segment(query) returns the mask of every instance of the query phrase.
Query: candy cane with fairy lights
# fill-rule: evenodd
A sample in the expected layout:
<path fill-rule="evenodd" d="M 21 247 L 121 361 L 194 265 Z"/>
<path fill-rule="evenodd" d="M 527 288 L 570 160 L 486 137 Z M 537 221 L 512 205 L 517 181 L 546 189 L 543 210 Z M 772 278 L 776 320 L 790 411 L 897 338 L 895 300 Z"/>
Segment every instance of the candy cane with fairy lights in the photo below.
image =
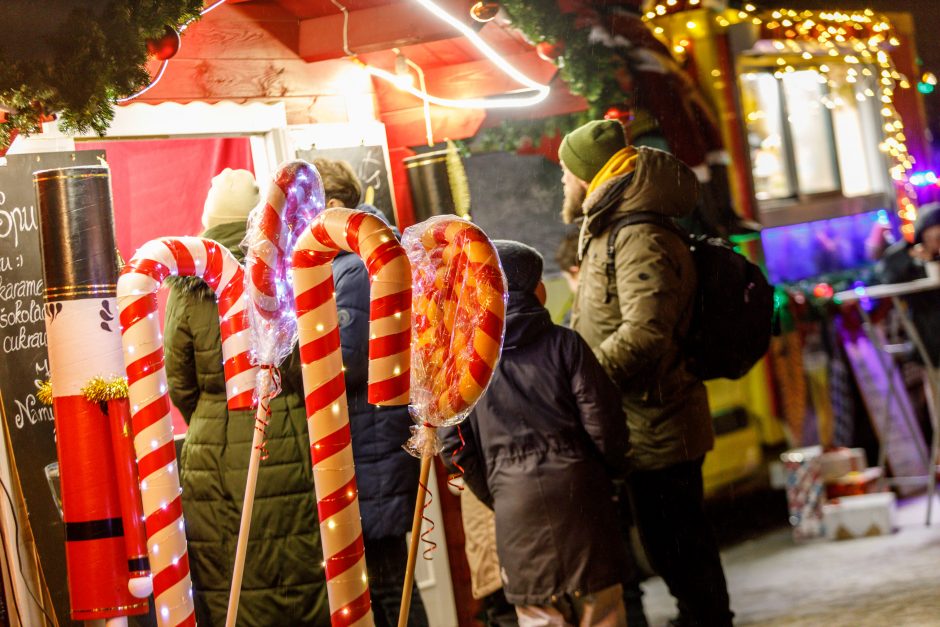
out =
<path fill-rule="evenodd" d="M 310 442 L 332 625 L 372 625 L 372 617 L 356 483 L 331 262 L 341 249 L 355 253 L 365 261 L 370 278 L 370 312 L 368 402 L 379 405 L 405 405 L 409 401 L 411 273 L 409 261 L 390 228 L 376 216 L 351 209 L 328 209 L 301 235 L 293 255 L 293 277 Z"/>
<path fill-rule="evenodd" d="M 199 276 L 213 289 L 218 298 L 226 390 L 229 410 L 252 408 L 257 368 L 252 365 L 249 357 L 247 301 L 244 291 L 244 270 L 228 249 L 214 241 L 195 237 L 154 239 L 140 248 L 122 271 L 116 288 L 136 452 L 158 624 L 162 627 L 195 624 L 194 610 L 181 499 L 162 341 L 157 313 L 157 291 L 169 275 Z"/>
<path fill-rule="evenodd" d="M 293 292 L 289 280 L 289 256 L 299 235 L 325 206 L 324 190 L 318 171 L 303 159 L 284 163 L 276 171 L 265 202 L 254 209 L 249 217 L 246 239 L 246 292 L 249 297 L 249 338 L 253 359 L 261 367 L 256 384 L 258 403 L 251 453 L 248 469 L 226 619 L 226 627 L 235 627 L 246 556 L 257 477 L 265 448 L 264 435 L 270 414 L 270 402 L 280 391 L 278 366 L 292 350 L 296 339 L 297 328 L 293 305 Z"/>

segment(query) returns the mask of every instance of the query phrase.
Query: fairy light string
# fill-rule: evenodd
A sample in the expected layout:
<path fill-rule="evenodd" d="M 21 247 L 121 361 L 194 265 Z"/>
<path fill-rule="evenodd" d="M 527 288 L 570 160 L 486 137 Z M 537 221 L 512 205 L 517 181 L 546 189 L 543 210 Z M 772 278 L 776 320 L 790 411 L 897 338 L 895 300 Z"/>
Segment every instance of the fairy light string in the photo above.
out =
<path fill-rule="evenodd" d="M 820 100 L 828 108 L 833 108 L 833 101 L 829 97 L 840 85 L 847 83 L 858 87 L 856 98 L 876 100 L 880 108 L 882 140 L 877 148 L 891 160 L 889 172 L 898 193 L 898 215 L 907 224 L 916 219 L 916 194 L 910 180 L 916 161 L 908 149 L 904 123 L 895 104 L 898 90 L 911 88 L 911 81 L 898 70 L 889 52 L 900 46 L 901 42 L 888 18 L 869 9 L 853 11 L 820 11 L 785 9 L 765 10 L 748 3 L 739 9 L 710 13 L 705 19 L 713 20 L 719 32 L 734 24 L 749 23 L 761 29 L 761 38 L 771 40 L 774 51 L 766 56 L 772 58 L 776 53 L 774 75 L 778 78 L 798 70 L 816 70 L 820 75 L 820 82 L 829 86 L 830 92 Z M 654 33 L 681 58 L 691 46 L 688 33 L 696 28 L 702 19 L 700 12 L 687 22 L 685 33 L 673 28 L 674 38 L 669 38 L 662 18 L 702 8 L 699 0 L 666 0 L 652 5 L 643 17 Z"/>

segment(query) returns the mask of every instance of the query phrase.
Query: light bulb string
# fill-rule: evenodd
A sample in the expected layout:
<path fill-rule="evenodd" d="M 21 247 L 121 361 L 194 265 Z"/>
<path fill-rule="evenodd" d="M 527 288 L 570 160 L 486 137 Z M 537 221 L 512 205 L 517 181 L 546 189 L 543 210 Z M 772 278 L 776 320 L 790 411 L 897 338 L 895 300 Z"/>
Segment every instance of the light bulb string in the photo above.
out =
<path fill-rule="evenodd" d="M 451 99 L 438 97 L 427 92 L 426 87 L 422 84 L 420 89 L 402 83 L 395 74 L 369 64 L 361 60 L 349 47 L 348 31 L 349 27 L 349 13 L 347 8 L 337 0 L 330 0 L 342 13 L 344 18 L 342 36 L 344 53 L 354 62 L 371 74 L 424 101 L 426 107 L 430 104 L 451 108 L 474 108 L 483 109 L 519 107 L 533 105 L 545 99 L 550 92 L 550 87 L 533 80 L 507 61 L 478 35 L 471 29 L 430 0 L 415 0 L 423 7 L 436 17 L 453 27 L 462 34 L 486 57 L 508 76 L 525 86 L 526 91 L 535 92 L 528 96 L 496 98 Z M 423 72 L 406 57 L 406 62 L 417 71 L 423 84 Z M 430 130 L 428 131 L 428 141 L 432 142 Z M 424 114 L 429 119 L 429 111 Z"/>

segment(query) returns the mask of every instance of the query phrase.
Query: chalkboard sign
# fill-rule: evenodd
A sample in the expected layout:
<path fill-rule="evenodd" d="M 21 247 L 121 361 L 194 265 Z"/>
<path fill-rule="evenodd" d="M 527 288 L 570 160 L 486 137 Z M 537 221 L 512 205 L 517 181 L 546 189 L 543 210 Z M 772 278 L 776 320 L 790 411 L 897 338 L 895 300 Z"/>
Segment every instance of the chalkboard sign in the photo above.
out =
<path fill-rule="evenodd" d="M 363 187 L 363 197 L 360 201 L 371 204 L 381 210 L 392 224 L 397 224 L 397 219 L 395 214 L 391 179 L 384 149 L 382 145 L 362 145 L 350 147 L 321 149 L 297 150 L 296 157 L 311 162 L 316 158 L 347 161 L 353 168 Z"/>
<path fill-rule="evenodd" d="M 470 189 L 471 217 L 492 239 L 510 239 L 523 242 L 537 249 L 544 256 L 546 276 L 561 272 L 555 260 L 555 255 L 568 227 L 561 222 L 560 213 L 563 201 L 560 166 L 540 156 L 518 155 L 511 153 L 498 152 L 474 155 L 464 161 Z"/>
<path fill-rule="evenodd" d="M 43 301 L 43 276 L 40 249 L 39 218 L 33 189 L 32 172 L 39 170 L 62 167 L 97 164 L 101 150 L 70 153 L 46 153 L 27 155 L 7 155 L 5 165 L 0 165 L 0 351 L 0 408 L 13 451 L 13 459 L 20 481 L 43 573 L 59 624 L 73 624 L 68 617 L 69 606 L 65 564 L 64 527 L 53 493 L 56 455 L 53 409 L 38 402 L 35 381 L 48 379 L 48 368 Z M 42 591 L 32 590 L 40 599 Z M 10 556 L 13 564 L 17 563 L 16 556 Z"/>

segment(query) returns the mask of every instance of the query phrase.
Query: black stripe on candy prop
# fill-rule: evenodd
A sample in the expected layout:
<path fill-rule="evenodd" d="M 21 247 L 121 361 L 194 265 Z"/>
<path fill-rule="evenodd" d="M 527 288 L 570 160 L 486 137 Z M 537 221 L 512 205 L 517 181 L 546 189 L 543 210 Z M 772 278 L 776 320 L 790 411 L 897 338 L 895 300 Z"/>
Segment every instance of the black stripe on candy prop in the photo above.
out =
<path fill-rule="evenodd" d="M 78 541 L 98 540 L 115 537 L 123 537 L 124 534 L 122 518 L 118 517 L 117 518 L 101 519 L 89 521 L 75 522 L 65 522 L 65 533 L 67 542 Z"/>

